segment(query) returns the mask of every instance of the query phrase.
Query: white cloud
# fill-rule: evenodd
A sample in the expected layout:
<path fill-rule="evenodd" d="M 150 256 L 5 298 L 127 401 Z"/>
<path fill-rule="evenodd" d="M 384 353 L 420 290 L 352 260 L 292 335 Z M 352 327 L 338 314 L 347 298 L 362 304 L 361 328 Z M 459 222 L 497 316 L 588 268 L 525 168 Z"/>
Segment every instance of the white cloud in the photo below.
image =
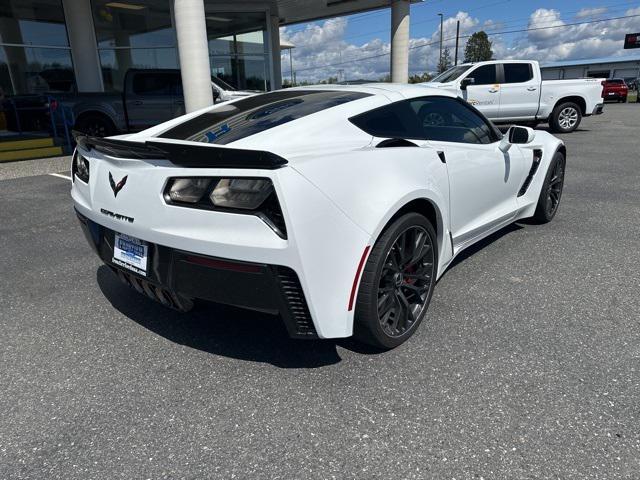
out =
<path fill-rule="evenodd" d="M 527 32 L 524 36 L 517 39 L 510 45 L 504 53 L 505 58 L 530 58 L 545 61 L 552 61 L 624 55 L 623 44 L 625 34 L 637 29 L 638 17 L 632 18 L 624 18 L 607 22 L 585 23 L 577 25 L 567 25 L 560 17 L 559 11 L 540 9 L 532 13 L 529 22 L 529 28 L 537 28 L 555 26 L 564 26 L 560 28 L 546 28 Z M 640 15 L 640 7 L 627 10 L 624 16 Z"/>
<path fill-rule="evenodd" d="M 573 22 L 563 20 L 560 12 L 554 9 L 537 9 L 529 17 L 528 28 L 534 30 L 504 37 L 500 35 L 490 35 L 495 58 L 514 58 L 550 61 L 624 55 L 622 46 L 625 33 L 636 31 L 639 17 L 578 25 L 566 25 Z M 281 28 L 281 37 L 295 45 L 293 52 L 294 69 L 298 80 L 317 81 L 341 74 L 341 78 L 378 80 L 388 74 L 390 45 L 388 41 L 377 38 L 360 45 L 348 41 L 345 36 L 349 18 L 342 17 L 324 21 L 320 24 L 309 24 L 302 31 L 287 27 Z M 440 30 L 438 26 L 430 36 L 410 39 L 410 73 L 418 73 L 435 70 L 438 62 Z M 456 22 L 460 20 L 460 32 L 463 37 L 479 30 L 494 32 L 507 29 L 498 18 L 482 22 L 461 10 L 455 16 L 445 19 L 443 26 L 444 45 L 450 48 L 452 56 L 455 43 Z M 607 11 L 603 8 L 582 9 L 577 15 L 579 20 L 588 21 Z M 282 55 L 283 78 L 289 78 L 289 63 L 288 52 Z M 624 15 L 640 15 L 640 7 L 628 9 Z M 466 37 L 460 43 L 460 58 L 462 59 L 466 42 Z M 375 57 L 366 60 L 358 61 L 362 57 Z"/>
<path fill-rule="evenodd" d="M 605 7 L 601 7 L 597 8 L 584 8 L 578 11 L 575 17 L 579 19 L 588 18 L 594 18 L 599 17 L 609 10 Z"/>

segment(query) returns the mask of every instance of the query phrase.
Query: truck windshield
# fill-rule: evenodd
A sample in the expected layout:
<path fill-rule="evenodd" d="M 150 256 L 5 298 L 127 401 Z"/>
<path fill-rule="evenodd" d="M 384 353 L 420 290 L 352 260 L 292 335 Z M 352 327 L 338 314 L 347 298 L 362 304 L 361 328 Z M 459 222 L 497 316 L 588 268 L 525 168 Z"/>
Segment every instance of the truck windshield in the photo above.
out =
<path fill-rule="evenodd" d="M 445 83 L 453 81 L 457 79 L 461 76 L 467 71 L 471 68 L 471 65 L 463 65 L 459 66 L 453 67 L 434 78 L 431 82 L 441 83 Z"/>

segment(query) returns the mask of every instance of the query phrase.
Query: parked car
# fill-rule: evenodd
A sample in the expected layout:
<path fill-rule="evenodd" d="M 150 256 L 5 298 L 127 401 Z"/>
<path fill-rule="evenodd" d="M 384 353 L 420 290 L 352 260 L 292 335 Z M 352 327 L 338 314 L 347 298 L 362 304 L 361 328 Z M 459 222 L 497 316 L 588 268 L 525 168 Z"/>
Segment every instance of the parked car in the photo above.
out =
<path fill-rule="evenodd" d="M 393 348 L 411 337 L 425 317 L 436 282 L 457 255 L 472 244 L 519 219 L 530 217 L 541 223 L 552 221 L 558 209 L 563 187 L 566 150 L 561 141 L 545 131 L 513 126 L 504 137 L 484 115 L 451 92 L 415 85 L 381 84 L 366 86 L 323 85 L 286 89 L 238 100 L 179 118 L 139 133 L 108 139 L 80 137 L 73 157 L 71 194 L 85 237 L 100 257 L 124 283 L 157 301 L 179 310 L 189 310 L 197 298 L 281 314 L 290 335 L 297 338 L 356 337 L 379 348 Z"/>
<path fill-rule="evenodd" d="M 476 107 L 495 123 L 533 123 L 548 122 L 553 131 L 559 133 L 573 132 L 580 124 L 583 117 L 603 112 L 602 79 L 552 80 L 542 80 L 539 64 L 535 61 L 489 61 L 472 64 L 464 64 L 453 67 L 424 85 L 438 88 L 455 93 Z"/>
<path fill-rule="evenodd" d="M 139 131 L 180 116 L 185 113 L 180 70 L 161 70 L 129 69 L 125 75 L 122 92 L 104 93 L 82 93 L 55 95 L 61 106 L 70 108 L 75 118 L 74 130 L 97 136 L 107 136 L 123 133 Z M 258 92 L 237 90 L 219 78 L 212 76 L 212 89 L 215 103 L 253 95 Z"/>
<path fill-rule="evenodd" d="M 618 102 L 626 102 L 629 90 L 628 86 L 623 79 L 614 78 L 605 80 L 603 86 L 604 86 L 603 95 L 604 100 L 614 100 Z"/>

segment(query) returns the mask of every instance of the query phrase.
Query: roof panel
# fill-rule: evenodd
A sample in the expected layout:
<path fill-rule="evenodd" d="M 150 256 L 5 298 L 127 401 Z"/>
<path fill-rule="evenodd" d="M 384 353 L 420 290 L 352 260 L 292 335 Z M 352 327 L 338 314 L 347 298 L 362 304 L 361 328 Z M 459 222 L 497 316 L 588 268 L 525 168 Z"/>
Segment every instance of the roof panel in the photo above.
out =
<path fill-rule="evenodd" d="M 279 16 L 283 25 L 310 21 L 350 14 L 363 12 L 369 10 L 387 8 L 391 5 L 389 0 L 275 0 L 278 7 Z M 417 3 L 423 0 L 411 0 L 412 3 Z"/>
<path fill-rule="evenodd" d="M 589 59 L 572 60 L 552 62 L 541 63 L 541 68 L 551 68 L 575 66 L 612 63 L 633 62 L 640 62 L 640 53 L 635 53 L 619 57 L 605 57 Z"/>

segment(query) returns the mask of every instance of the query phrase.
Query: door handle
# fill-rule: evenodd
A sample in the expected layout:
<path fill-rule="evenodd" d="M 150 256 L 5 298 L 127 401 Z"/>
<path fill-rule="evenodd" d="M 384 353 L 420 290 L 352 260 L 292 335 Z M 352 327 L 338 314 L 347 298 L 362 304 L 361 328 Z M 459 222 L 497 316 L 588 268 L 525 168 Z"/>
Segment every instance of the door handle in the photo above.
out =
<path fill-rule="evenodd" d="M 499 91 L 499 89 L 491 89 L 490 88 L 489 93 L 498 93 Z"/>
<path fill-rule="evenodd" d="M 527 90 L 530 91 L 536 91 L 537 89 L 537 87 L 528 87 Z"/>
<path fill-rule="evenodd" d="M 138 105 L 143 105 L 144 103 L 144 102 L 140 100 L 137 100 L 133 102 L 133 105 L 140 106 Z"/>

